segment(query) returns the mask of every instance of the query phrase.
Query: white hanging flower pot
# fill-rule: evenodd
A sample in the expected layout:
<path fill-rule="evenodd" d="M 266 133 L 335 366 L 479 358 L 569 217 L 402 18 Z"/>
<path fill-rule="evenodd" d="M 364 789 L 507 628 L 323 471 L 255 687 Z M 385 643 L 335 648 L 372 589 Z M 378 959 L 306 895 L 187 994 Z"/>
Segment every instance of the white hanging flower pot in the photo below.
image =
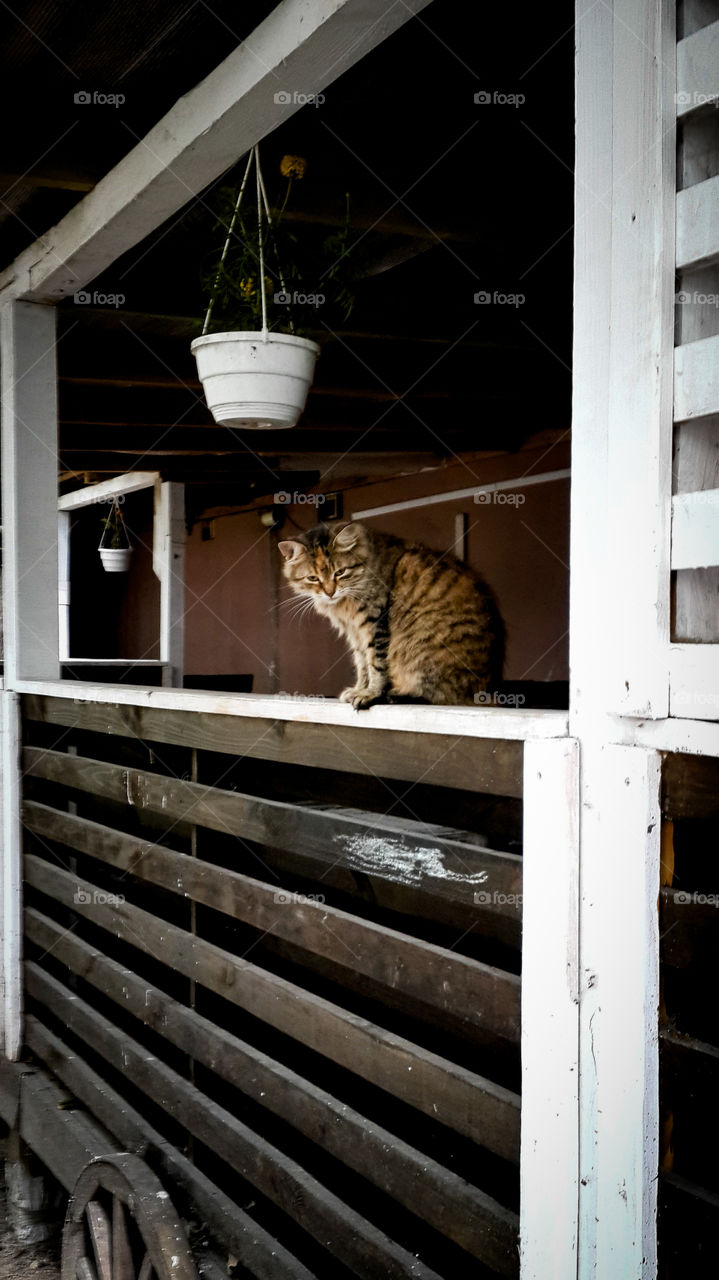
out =
<path fill-rule="evenodd" d="M 287 429 L 295 426 L 305 406 L 320 348 L 311 340 L 284 333 L 238 331 L 204 335 L 194 340 L 191 345 L 208 406 L 218 424 L 247 429 Z"/>
<path fill-rule="evenodd" d="M 111 548 L 107 548 L 100 546 L 99 550 L 101 561 L 106 572 L 125 572 L 129 570 L 130 566 L 133 547 Z"/>
<path fill-rule="evenodd" d="M 125 572 L 129 570 L 133 548 L 130 542 L 128 533 L 120 506 L 121 498 L 114 498 L 109 515 L 102 520 L 103 532 L 98 549 L 103 566 L 106 572 Z"/>

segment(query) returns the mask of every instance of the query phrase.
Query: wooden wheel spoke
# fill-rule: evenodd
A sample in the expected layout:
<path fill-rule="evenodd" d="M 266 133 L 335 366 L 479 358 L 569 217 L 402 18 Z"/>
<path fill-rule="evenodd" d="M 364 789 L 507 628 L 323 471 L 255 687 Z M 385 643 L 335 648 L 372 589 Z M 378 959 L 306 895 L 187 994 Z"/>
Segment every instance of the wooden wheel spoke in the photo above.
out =
<path fill-rule="evenodd" d="M 112 1242 L 112 1280 L 135 1280 L 135 1270 L 133 1262 L 125 1206 L 119 1198 L 115 1197 L 113 1201 Z"/>
<path fill-rule="evenodd" d="M 63 1237 L 62 1280 L 197 1280 L 197 1273 L 181 1222 L 168 1195 L 154 1173 L 140 1158 L 130 1153 L 112 1153 L 91 1161 L 80 1174 L 69 1203 Z"/>
<path fill-rule="evenodd" d="M 146 1254 L 144 1259 L 138 1276 L 138 1280 L 151 1280 L 152 1272 L 152 1263 L 149 1254 Z"/>
<path fill-rule="evenodd" d="M 111 1237 L 110 1222 L 107 1214 L 101 1204 L 96 1200 L 91 1200 L 87 1205 L 86 1212 L 96 1265 L 98 1280 L 114 1280 L 111 1255 Z"/>

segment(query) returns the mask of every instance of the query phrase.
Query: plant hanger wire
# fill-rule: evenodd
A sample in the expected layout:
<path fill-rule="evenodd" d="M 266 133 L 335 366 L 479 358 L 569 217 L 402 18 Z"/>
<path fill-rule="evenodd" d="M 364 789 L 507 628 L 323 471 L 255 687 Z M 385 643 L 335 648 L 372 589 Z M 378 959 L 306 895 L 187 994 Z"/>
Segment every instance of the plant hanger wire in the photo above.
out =
<path fill-rule="evenodd" d="M 100 550 L 113 549 L 131 549 L 131 544 L 119 499 L 116 495 L 112 501 L 112 505 L 107 517 L 102 518 L 104 527 L 100 542 Z"/>
<path fill-rule="evenodd" d="M 250 152 L 225 241 L 202 330 L 202 336 L 207 334 L 225 262 L 230 246 L 253 161 L 255 165 L 257 202 L 259 266 L 260 270 L 259 279 L 262 313 L 262 341 L 266 343 L 268 339 L 266 291 L 265 284 L 265 239 L 263 233 L 263 210 L 268 229 L 272 228 L 273 223 L 260 163 L 259 144 L 255 144 Z M 282 290 L 287 291 L 281 266 L 278 261 L 278 273 Z M 290 322 L 290 326 L 294 331 L 294 326 Z"/>

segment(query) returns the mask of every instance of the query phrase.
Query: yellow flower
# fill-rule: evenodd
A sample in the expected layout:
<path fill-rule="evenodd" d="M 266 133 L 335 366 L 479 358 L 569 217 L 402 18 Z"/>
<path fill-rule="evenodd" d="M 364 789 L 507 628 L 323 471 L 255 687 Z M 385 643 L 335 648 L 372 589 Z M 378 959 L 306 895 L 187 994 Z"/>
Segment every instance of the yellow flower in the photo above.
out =
<path fill-rule="evenodd" d="M 285 155 L 282 160 L 280 166 L 280 172 L 284 177 L 301 179 L 305 174 L 307 163 L 305 159 L 299 156 Z"/>

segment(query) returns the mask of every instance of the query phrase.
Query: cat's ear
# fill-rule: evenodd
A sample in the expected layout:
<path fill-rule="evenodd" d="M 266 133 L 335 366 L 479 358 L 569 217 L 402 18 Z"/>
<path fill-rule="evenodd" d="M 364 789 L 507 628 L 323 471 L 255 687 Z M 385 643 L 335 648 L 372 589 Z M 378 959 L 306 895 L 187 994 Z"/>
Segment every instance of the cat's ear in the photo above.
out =
<path fill-rule="evenodd" d="M 298 541 L 294 540 L 278 541 L 278 548 L 285 559 L 291 561 L 297 558 L 305 549 L 304 545 Z"/>
<path fill-rule="evenodd" d="M 346 552 L 356 545 L 360 538 L 362 533 L 362 527 L 356 523 L 349 523 L 341 528 L 336 535 L 334 539 L 334 545 Z"/>

